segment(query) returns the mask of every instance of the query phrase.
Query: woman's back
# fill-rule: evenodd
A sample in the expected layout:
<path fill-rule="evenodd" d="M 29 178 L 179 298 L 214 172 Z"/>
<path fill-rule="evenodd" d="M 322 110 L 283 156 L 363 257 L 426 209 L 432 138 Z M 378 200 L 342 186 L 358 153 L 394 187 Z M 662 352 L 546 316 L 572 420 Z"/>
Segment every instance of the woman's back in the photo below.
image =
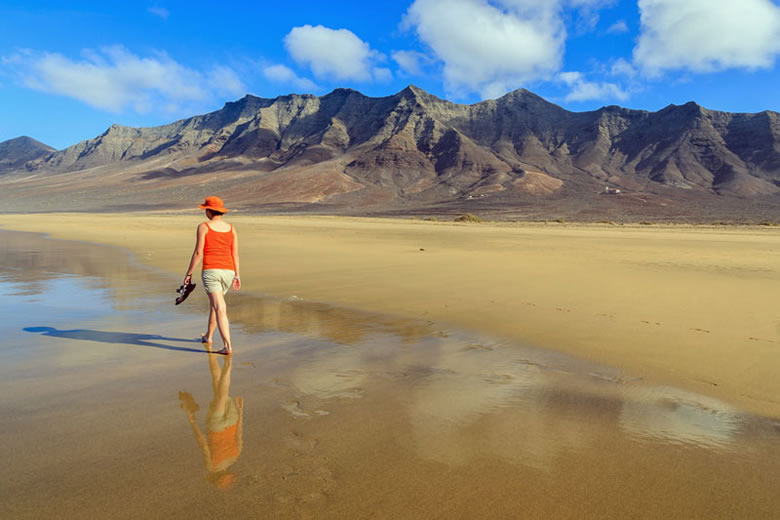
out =
<path fill-rule="evenodd" d="M 204 224 L 206 224 L 210 230 L 213 230 L 219 232 L 224 232 L 232 230 L 232 225 L 225 221 L 221 218 L 217 219 L 216 218 L 210 221 L 205 221 Z"/>
<path fill-rule="evenodd" d="M 220 269 L 235 270 L 233 255 L 234 233 L 231 225 L 226 222 L 221 220 L 204 223 L 207 229 L 204 239 L 203 269 Z"/>

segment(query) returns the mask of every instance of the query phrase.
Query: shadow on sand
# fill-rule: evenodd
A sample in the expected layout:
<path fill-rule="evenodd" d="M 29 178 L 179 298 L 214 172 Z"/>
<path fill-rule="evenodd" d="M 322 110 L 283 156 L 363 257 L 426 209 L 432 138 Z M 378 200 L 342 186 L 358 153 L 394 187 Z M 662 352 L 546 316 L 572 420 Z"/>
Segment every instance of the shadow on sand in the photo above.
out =
<path fill-rule="evenodd" d="M 58 330 L 52 327 L 39 326 L 41 327 L 24 327 L 24 331 L 32 333 L 39 333 L 44 336 L 100 342 L 104 343 L 142 346 L 172 350 L 208 354 L 206 350 L 167 345 L 158 341 L 172 341 L 192 343 L 200 343 L 199 339 L 191 339 L 173 338 L 157 335 L 120 332 L 112 332 L 82 329 L 66 330 Z"/>

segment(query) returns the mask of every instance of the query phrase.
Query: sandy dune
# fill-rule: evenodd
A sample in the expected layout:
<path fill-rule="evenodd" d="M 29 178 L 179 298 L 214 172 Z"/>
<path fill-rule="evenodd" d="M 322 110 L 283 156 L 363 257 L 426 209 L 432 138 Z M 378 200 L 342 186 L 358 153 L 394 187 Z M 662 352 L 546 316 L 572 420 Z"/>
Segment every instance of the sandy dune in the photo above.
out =
<path fill-rule="evenodd" d="M 483 331 L 622 368 L 630 374 L 662 384 L 672 384 L 718 397 L 754 412 L 780 417 L 780 378 L 775 377 L 780 361 L 780 233 L 771 228 L 621 227 L 548 224 L 463 224 L 321 217 L 282 217 L 236 216 L 230 219 L 238 228 L 241 241 L 242 280 L 247 291 L 276 296 L 292 296 L 372 311 L 421 318 Z M 3 228 L 51 233 L 55 237 L 86 240 L 128 247 L 142 262 L 182 276 L 194 244 L 195 228 L 202 217 L 195 212 L 187 215 L 67 214 L 6 215 Z"/>

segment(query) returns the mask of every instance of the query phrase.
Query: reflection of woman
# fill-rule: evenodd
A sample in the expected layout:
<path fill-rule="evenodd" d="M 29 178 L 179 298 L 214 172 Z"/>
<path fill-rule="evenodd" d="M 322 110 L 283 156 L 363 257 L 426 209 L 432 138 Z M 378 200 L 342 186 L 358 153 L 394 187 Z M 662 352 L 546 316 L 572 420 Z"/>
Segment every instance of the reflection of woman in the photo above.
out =
<path fill-rule="evenodd" d="M 188 392 L 180 392 L 179 397 L 182 407 L 186 412 L 196 440 L 202 452 L 205 467 L 209 473 L 208 480 L 217 487 L 226 488 L 232 484 L 235 477 L 228 469 L 236 462 L 243 448 L 242 430 L 243 426 L 243 406 L 244 402 L 242 397 L 230 398 L 229 390 L 233 360 L 229 357 L 224 359 L 224 363 L 221 369 L 215 355 L 209 355 L 209 365 L 212 381 L 213 398 L 207 411 L 206 436 L 200 431 L 195 419 L 195 413 L 200 408 Z"/>
<path fill-rule="evenodd" d="M 216 353 L 223 354 L 232 354 L 232 349 L 226 305 L 224 296 L 230 288 L 239 291 L 241 284 L 239 274 L 238 236 L 235 228 L 223 220 L 222 216 L 229 211 L 219 197 L 209 196 L 200 207 L 205 210 L 209 222 L 203 222 L 198 226 L 196 243 L 183 284 L 190 284 L 193 271 L 201 260 L 203 260 L 202 281 L 209 298 L 210 308 L 207 330 L 200 339 L 210 347 L 214 331 L 218 328 L 224 344 L 223 348 Z"/>

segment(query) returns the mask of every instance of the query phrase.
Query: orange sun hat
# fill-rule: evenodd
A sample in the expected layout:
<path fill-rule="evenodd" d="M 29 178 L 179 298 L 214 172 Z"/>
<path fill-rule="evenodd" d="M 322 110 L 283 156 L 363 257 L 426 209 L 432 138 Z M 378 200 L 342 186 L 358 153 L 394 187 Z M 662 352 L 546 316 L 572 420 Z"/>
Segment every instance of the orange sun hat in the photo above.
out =
<path fill-rule="evenodd" d="M 222 213 L 226 213 L 231 210 L 224 207 L 224 202 L 220 197 L 214 196 L 209 196 L 205 198 L 204 203 L 199 205 L 199 208 L 206 210 L 208 209 Z"/>

